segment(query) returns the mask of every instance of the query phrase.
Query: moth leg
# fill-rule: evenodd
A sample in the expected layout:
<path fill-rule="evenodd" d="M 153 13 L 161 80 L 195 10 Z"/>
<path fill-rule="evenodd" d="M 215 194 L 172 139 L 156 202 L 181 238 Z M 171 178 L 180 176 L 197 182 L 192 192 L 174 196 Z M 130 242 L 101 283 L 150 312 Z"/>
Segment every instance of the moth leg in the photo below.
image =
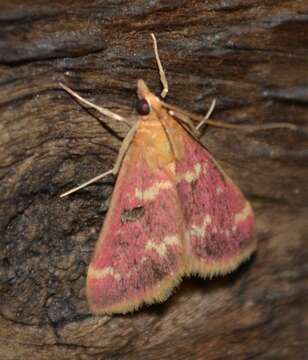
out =
<path fill-rule="evenodd" d="M 100 113 L 116 121 L 124 123 L 130 127 L 131 127 L 131 125 L 126 119 L 119 115 L 103 107 L 97 105 L 89 101 L 82 97 L 77 93 L 70 88 L 65 85 L 61 83 L 58 84 L 67 92 L 83 105 L 87 106 L 96 110 Z"/>
<path fill-rule="evenodd" d="M 62 193 L 60 196 L 60 198 L 62 198 L 71 194 L 93 183 L 111 174 L 113 174 L 113 169 L 111 169 L 87 181 L 76 187 L 71 189 L 66 192 Z"/>
<path fill-rule="evenodd" d="M 161 93 L 161 97 L 164 98 L 165 98 L 169 90 L 168 83 L 161 61 L 159 56 L 157 42 L 155 35 L 152 33 L 151 32 L 151 36 L 153 40 L 154 46 L 154 51 L 157 64 L 159 70 L 160 80 L 163 87 L 163 89 Z"/>
<path fill-rule="evenodd" d="M 61 194 L 60 197 L 62 198 L 75 192 L 107 176 L 112 174 L 115 175 L 117 174 L 121 165 L 124 156 L 133 138 L 135 133 L 138 126 L 138 122 L 133 125 L 133 126 L 127 134 L 121 145 L 117 159 L 115 164 L 113 168 L 87 181 L 78 186 L 71 189 L 66 192 Z"/>
<path fill-rule="evenodd" d="M 160 101 L 162 105 L 169 110 L 169 113 L 174 115 L 176 117 L 180 120 L 186 119 L 189 118 L 191 122 L 194 121 L 198 122 L 200 128 L 200 123 L 210 125 L 215 127 L 231 129 L 235 129 L 250 130 L 251 128 L 249 125 L 245 126 L 224 123 L 216 120 L 210 120 L 209 117 L 213 111 L 212 107 L 215 100 L 213 100 L 212 104 L 208 112 L 205 117 L 186 111 L 175 105 L 172 105 L 163 101 Z M 255 126 L 253 126 L 253 127 L 255 131 Z M 173 112 L 171 113 L 170 112 L 171 110 Z"/>
<path fill-rule="evenodd" d="M 168 109 L 170 114 L 181 120 L 189 118 L 191 120 L 198 122 L 197 128 L 199 129 L 203 124 L 206 124 L 212 126 L 221 128 L 239 130 L 249 132 L 253 132 L 263 130 L 279 128 L 286 128 L 292 130 L 298 130 L 298 127 L 296 125 L 289 123 L 271 123 L 260 125 L 251 125 L 231 124 L 222 122 L 217 120 L 213 120 L 209 119 L 209 115 L 211 115 L 214 106 L 213 104 L 215 100 L 213 100 L 212 104 L 208 112 L 205 117 L 201 117 L 200 115 L 194 114 L 182 109 L 177 106 L 169 104 L 161 100 L 161 104 Z"/>
<path fill-rule="evenodd" d="M 216 104 L 216 100 L 215 98 L 212 102 L 210 107 L 207 113 L 204 117 L 202 121 L 200 121 L 198 125 L 197 124 L 196 128 L 198 131 L 207 121 L 210 117 L 214 110 Z"/>
<path fill-rule="evenodd" d="M 180 113 L 177 112 L 173 110 L 169 110 L 169 114 L 179 120 L 190 129 L 187 130 L 190 130 L 194 135 L 198 135 L 198 133 L 197 129 L 191 120 L 187 115 Z"/>
<path fill-rule="evenodd" d="M 173 108 L 173 105 L 168 111 L 170 115 L 176 118 L 182 122 L 182 123 L 188 127 L 188 131 L 193 135 L 197 137 L 199 137 L 200 133 L 199 132 L 200 127 L 206 123 L 211 115 L 214 109 L 216 102 L 215 98 L 211 104 L 210 108 L 207 113 L 204 117 L 203 119 L 199 120 L 199 123 L 196 127 L 194 124 L 191 117 L 189 115 L 191 114 L 180 112 L 182 111 L 177 111 L 177 108 Z M 165 104 L 167 103 L 162 103 Z"/>
<path fill-rule="evenodd" d="M 137 129 L 139 125 L 139 121 L 137 121 L 131 128 L 124 139 L 121 145 L 118 155 L 117 159 L 113 168 L 113 174 L 115 175 L 117 174 L 119 170 L 123 159 L 132 141 Z"/>

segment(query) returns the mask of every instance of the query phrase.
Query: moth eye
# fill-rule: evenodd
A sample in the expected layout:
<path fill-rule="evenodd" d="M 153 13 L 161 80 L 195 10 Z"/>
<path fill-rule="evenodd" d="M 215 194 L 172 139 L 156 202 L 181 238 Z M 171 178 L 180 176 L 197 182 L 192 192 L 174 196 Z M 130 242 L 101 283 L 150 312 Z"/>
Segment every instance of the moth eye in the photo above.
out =
<path fill-rule="evenodd" d="M 136 106 L 137 112 L 141 115 L 148 115 L 150 112 L 150 106 L 148 102 L 144 99 L 139 99 Z"/>

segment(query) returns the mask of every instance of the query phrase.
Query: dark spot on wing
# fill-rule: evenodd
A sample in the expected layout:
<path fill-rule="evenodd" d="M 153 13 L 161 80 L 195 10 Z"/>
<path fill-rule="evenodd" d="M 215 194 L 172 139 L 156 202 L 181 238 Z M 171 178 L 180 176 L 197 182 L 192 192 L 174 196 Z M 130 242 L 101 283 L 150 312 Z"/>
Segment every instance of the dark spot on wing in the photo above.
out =
<path fill-rule="evenodd" d="M 121 217 L 121 222 L 123 223 L 135 221 L 138 219 L 139 219 L 144 216 L 145 212 L 145 210 L 143 206 L 139 206 L 131 209 L 126 209 L 122 212 Z"/>

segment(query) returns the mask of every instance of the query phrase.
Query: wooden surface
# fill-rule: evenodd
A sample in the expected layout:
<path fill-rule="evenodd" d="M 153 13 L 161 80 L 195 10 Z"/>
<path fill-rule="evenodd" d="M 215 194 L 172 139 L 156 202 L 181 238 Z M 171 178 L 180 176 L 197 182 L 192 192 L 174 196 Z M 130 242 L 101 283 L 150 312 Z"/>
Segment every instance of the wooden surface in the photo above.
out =
<path fill-rule="evenodd" d="M 308 166 L 308 2 L 287 0 L 165 1 L 107 1 L 2 1 L 0 5 L 0 104 L 1 108 L 0 137 L 0 215 L 0 359 L 208 359 L 303 359 L 308 356 L 308 287 L 307 283 L 308 265 Z M 226 171 L 240 186 L 250 200 L 256 212 L 259 244 L 257 254 L 232 275 L 211 280 L 185 279 L 168 301 L 125 316 L 94 317 L 89 313 L 85 299 L 85 275 L 110 198 L 114 180 L 107 179 L 65 199 L 58 198 L 61 192 L 111 168 L 126 128 L 107 120 L 108 129 L 76 104 L 71 97 L 58 88 L 60 80 L 89 99 L 125 116 L 134 115 L 135 90 L 138 77 L 146 80 L 150 87 L 159 91 L 159 81 L 149 33 L 154 32 L 158 38 L 160 53 L 170 84 L 169 102 L 203 115 L 214 97 L 218 101 L 213 118 L 232 123 L 247 124 L 262 124 L 285 121 L 298 125 L 298 130 L 270 130 L 251 133 L 209 128 L 202 139 Z"/>

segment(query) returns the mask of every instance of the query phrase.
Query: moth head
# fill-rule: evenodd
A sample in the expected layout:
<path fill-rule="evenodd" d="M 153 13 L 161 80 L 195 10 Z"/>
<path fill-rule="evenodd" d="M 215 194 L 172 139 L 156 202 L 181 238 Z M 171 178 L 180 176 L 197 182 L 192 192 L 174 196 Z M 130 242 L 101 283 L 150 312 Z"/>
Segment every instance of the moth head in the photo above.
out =
<path fill-rule="evenodd" d="M 161 104 L 159 99 L 156 95 L 151 92 L 143 80 L 138 80 L 137 87 L 138 101 L 136 107 L 136 109 L 139 115 L 144 116 L 148 115 L 153 111 L 157 113 L 161 110 Z"/>

